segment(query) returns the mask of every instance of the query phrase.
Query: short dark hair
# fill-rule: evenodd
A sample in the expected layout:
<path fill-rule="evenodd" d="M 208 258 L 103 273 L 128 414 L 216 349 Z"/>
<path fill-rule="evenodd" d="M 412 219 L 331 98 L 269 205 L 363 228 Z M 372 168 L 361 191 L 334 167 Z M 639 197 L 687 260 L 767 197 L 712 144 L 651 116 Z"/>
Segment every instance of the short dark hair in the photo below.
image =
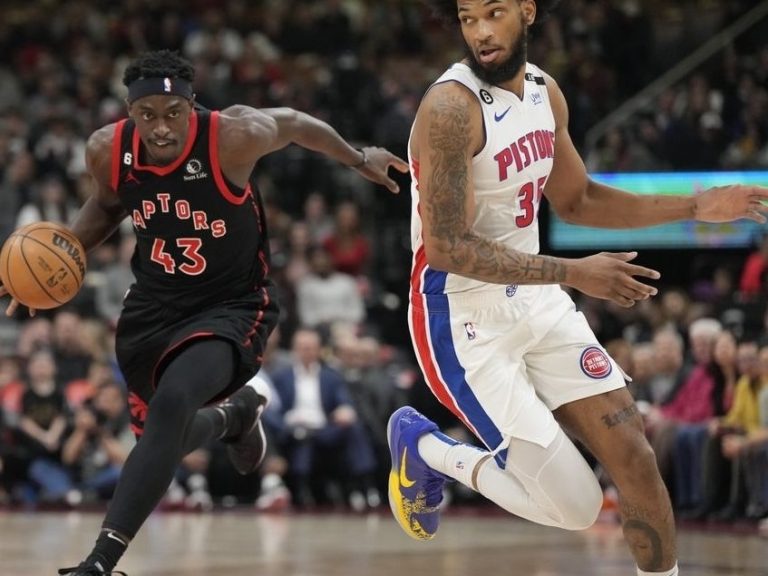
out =
<path fill-rule="evenodd" d="M 447 24 L 453 24 L 457 23 L 457 0 L 423 0 L 432 10 L 435 16 L 440 20 Z M 554 9 L 559 4 L 561 0 L 535 0 L 537 9 L 535 24 L 543 22 Z"/>
<path fill-rule="evenodd" d="M 174 51 L 168 50 L 159 50 L 144 53 L 128 65 L 123 76 L 123 83 L 126 87 L 139 78 L 179 78 L 193 83 L 195 75 L 195 70 L 191 63 Z"/>

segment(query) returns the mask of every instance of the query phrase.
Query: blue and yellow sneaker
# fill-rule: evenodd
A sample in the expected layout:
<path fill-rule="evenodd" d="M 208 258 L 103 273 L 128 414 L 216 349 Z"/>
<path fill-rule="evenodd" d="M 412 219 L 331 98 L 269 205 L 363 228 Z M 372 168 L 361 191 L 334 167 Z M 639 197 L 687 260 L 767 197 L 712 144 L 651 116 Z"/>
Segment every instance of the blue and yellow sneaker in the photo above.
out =
<path fill-rule="evenodd" d="M 389 502 L 393 513 L 401 528 L 411 537 L 418 540 L 427 540 L 433 538 L 438 528 L 440 511 L 439 507 L 443 497 L 443 486 L 447 478 L 430 468 L 418 453 L 418 440 L 422 435 L 438 430 L 437 425 L 408 405 L 394 412 L 388 421 L 387 434 L 392 462 L 388 485 Z"/>

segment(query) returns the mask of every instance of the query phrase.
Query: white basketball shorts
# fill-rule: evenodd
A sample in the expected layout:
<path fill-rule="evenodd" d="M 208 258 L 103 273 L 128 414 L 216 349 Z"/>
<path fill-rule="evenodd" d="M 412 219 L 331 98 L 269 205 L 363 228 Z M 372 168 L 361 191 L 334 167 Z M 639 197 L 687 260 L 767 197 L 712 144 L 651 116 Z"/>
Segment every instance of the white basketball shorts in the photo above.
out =
<path fill-rule="evenodd" d="M 474 293 L 439 295 L 412 294 L 409 310 L 409 324 L 413 345 L 426 382 L 438 399 L 460 419 L 489 449 L 498 451 L 497 460 L 503 465 L 508 439 L 515 437 L 547 447 L 554 439 L 559 427 L 552 414 L 553 410 L 566 403 L 625 387 L 625 375 L 600 345 L 582 313 L 577 311 L 571 298 L 557 285 L 531 286 L 500 286 L 496 289 Z"/>

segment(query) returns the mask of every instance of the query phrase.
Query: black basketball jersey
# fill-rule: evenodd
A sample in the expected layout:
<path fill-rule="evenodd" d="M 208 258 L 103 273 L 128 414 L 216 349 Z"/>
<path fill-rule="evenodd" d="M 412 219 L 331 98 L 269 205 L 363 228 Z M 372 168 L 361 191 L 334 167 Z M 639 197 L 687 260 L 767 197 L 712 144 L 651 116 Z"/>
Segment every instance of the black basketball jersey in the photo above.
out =
<path fill-rule="evenodd" d="M 194 110 L 191 116 L 187 143 L 183 152 L 175 162 L 166 166 L 142 165 L 142 144 L 134 123 L 130 118 L 116 123 L 112 161 L 112 186 L 132 220 L 137 239 L 137 246 L 132 261 L 132 267 L 139 289 L 173 309 L 185 310 L 198 309 L 211 303 L 238 298 L 264 285 L 269 266 L 269 252 L 263 207 L 257 189 L 252 182 L 243 190 L 228 181 L 221 170 L 218 157 L 218 111 Z"/>

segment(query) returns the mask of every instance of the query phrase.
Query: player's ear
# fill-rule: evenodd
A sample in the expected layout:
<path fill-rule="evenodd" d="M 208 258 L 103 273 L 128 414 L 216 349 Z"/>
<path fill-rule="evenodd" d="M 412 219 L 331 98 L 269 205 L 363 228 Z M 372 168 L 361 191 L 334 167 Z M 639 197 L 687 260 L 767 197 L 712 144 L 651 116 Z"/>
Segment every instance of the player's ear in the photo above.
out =
<path fill-rule="evenodd" d="M 521 7 L 524 19 L 527 25 L 529 26 L 533 24 L 535 20 L 536 14 L 536 4 L 534 0 L 523 0 L 521 3 Z"/>

